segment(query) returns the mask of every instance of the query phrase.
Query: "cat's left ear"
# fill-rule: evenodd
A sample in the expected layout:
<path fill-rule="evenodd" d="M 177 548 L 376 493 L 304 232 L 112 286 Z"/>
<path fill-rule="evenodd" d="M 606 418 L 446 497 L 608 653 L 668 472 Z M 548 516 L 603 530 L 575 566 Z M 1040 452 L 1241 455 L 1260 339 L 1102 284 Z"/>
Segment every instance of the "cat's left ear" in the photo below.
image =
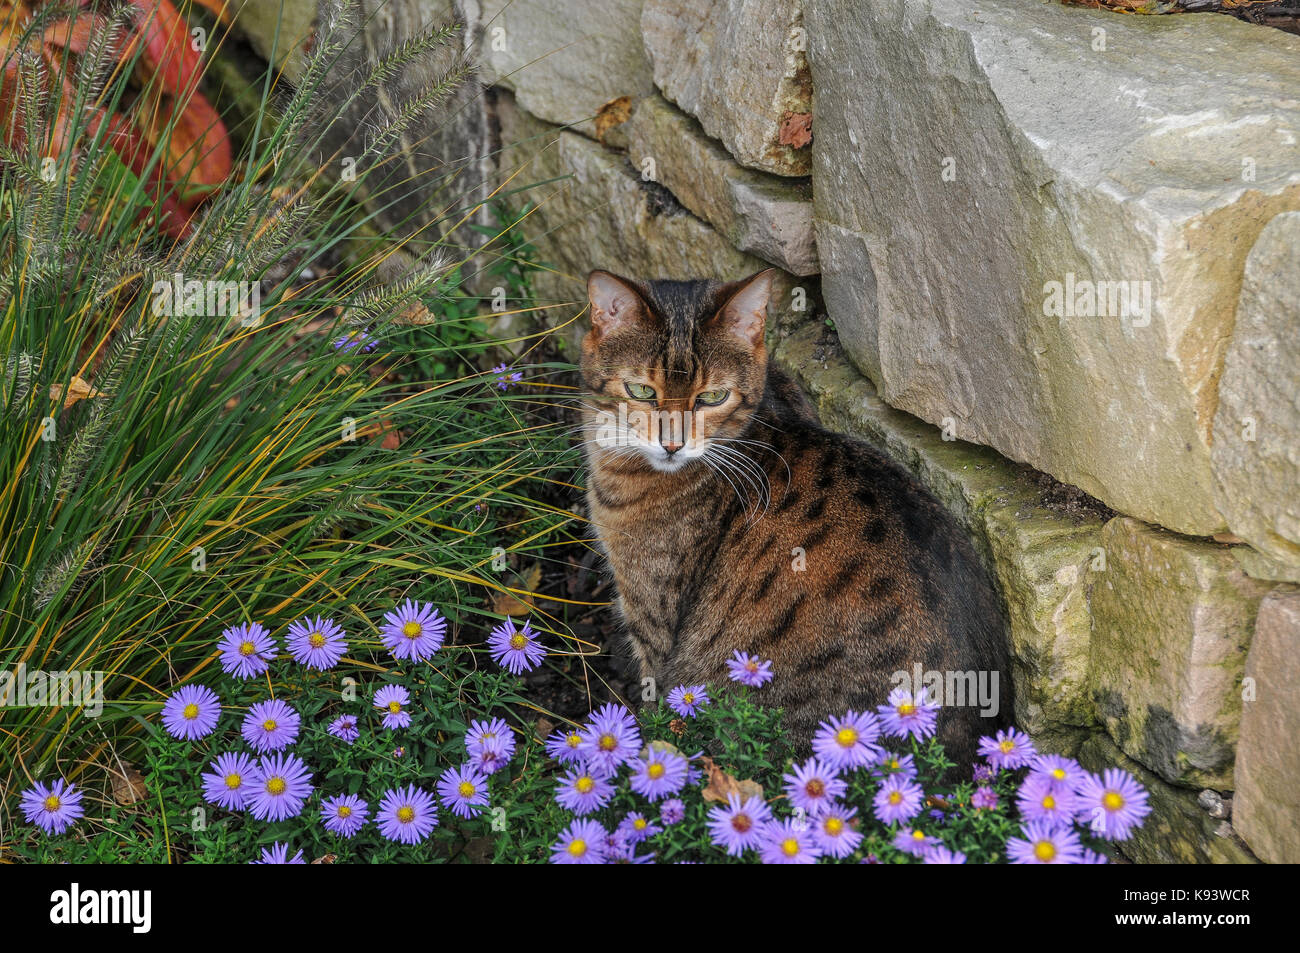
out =
<path fill-rule="evenodd" d="M 763 345 L 767 307 L 777 269 L 770 268 L 759 272 L 749 278 L 742 281 L 723 306 L 715 319 L 718 325 L 756 349 Z"/>

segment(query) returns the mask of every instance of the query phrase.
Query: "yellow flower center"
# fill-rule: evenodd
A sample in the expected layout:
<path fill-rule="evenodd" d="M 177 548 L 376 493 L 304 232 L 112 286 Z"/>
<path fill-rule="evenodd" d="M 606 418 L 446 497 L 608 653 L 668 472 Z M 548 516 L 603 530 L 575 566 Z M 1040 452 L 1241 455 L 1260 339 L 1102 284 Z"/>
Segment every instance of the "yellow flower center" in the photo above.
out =
<path fill-rule="evenodd" d="M 241 643 L 238 650 L 240 655 L 245 656 L 253 654 L 256 650 L 255 645 L 250 641 L 245 640 Z"/>
<path fill-rule="evenodd" d="M 742 834 L 747 832 L 753 827 L 753 821 L 747 814 L 739 813 L 732 818 L 731 825 L 735 831 Z"/>
<path fill-rule="evenodd" d="M 226 775 L 224 783 L 228 789 L 236 789 L 240 787 L 242 783 L 242 778 L 240 774 L 236 773 L 233 773 Z"/>
<path fill-rule="evenodd" d="M 61 805 L 61 801 L 58 796 L 51 794 L 44 801 L 44 806 L 47 811 L 52 812 L 57 811 Z"/>
<path fill-rule="evenodd" d="M 270 732 L 275 731 L 277 727 L 277 722 L 271 718 L 263 722 L 263 727 L 265 731 Z"/>
<path fill-rule="evenodd" d="M 326 642 L 325 636 L 321 632 L 317 631 L 310 634 L 308 638 L 308 641 L 311 647 L 318 649 L 322 648 Z"/>
<path fill-rule="evenodd" d="M 754 661 L 746 661 L 745 667 L 748 672 L 753 673 L 757 673 L 759 669 L 758 664 Z"/>
<path fill-rule="evenodd" d="M 578 792 L 582 794 L 589 793 L 594 787 L 594 780 L 588 776 L 580 776 L 575 782 L 575 787 Z"/>
<path fill-rule="evenodd" d="M 782 841 L 781 849 L 784 855 L 788 857 L 796 856 L 799 852 L 799 844 L 796 838 L 787 838 Z"/>
<path fill-rule="evenodd" d="M 405 623 L 401 630 L 403 636 L 409 639 L 414 639 L 419 637 L 422 633 L 422 625 L 418 622 L 413 620 Z"/>
<path fill-rule="evenodd" d="M 823 828 L 826 833 L 832 836 L 837 836 L 843 831 L 843 822 L 840 818 L 832 816 L 827 818 Z"/>
<path fill-rule="evenodd" d="M 572 733 L 566 737 L 566 743 L 569 748 L 577 748 L 581 743 L 582 737 L 578 734 Z"/>
<path fill-rule="evenodd" d="M 895 771 L 900 768 L 900 762 L 896 759 L 892 759 L 887 763 L 888 769 Z"/>
<path fill-rule="evenodd" d="M 1104 795 L 1102 801 L 1104 808 L 1108 811 L 1113 812 L 1121 810 L 1124 806 L 1125 802 L 1121 794 L 1114 791 L 1107 791 Z"/>
<path fill-rule="evenodd" d="M 999 742 L 999 749 L 1004 754 L 1008 754 L 1012 752 L 1015 746 L 1014 741 L 1007 739 Z"/>
<path fill-rule="evenodd" d="M 916 710 L 916 706 L 912 703 L 908 702 L 898 706 L 897 711 L 900 717 L 907 717 L 912 715 Z"/>
<path fill-rule="evenodd" d="M 914 829 L 911 835 L 913 839 L 917 841 L 921 841 L 925 839 L 924 833 L 919 829 Z"/>
<path fill-rule="evenodd" d="M 902 800 L 901 792 L 895 790 L 890 792 L 887 798 L 889 804 L 894 805 L 900 804 Z"/>
<path fill-rule="evenodd" d="M 516 633 L 511 637 L 510 642 L 511 647 L 516 650 L 520 650 L 524 648 L 526 640 L 522 633 Z"/>
<path fill-rule="evenodd" d="M 689 705 L 693 703 L 695 699 L 695 694 L 688 692 L 683 694 L 682 698 L 683 704 Z"/>
<path fill-rule="evenodd" d="M 184 718 L 188 720 L 192 720 L 198 717 L 199 713 L 199 706 L 194 703 L 189 703 L 184 709 L 182 713 Z"/>
<path fill-rule="evenodd" d="M 605 734 L 600 737 L 598 745 L 602 751 L 611 751 L 617 749 L 617 740 L 611 734 Z"/>
<path fill-rule="evenodd" d="M 825 784 L 819 779 L 812 779 L 806 784 L 805 789 L 806 794 L 810 797 L 822 797 L 825 792 Z"/>
<path fill-rule="evenodd" d="M 1063 781 L 1066 777 L 1066 773 L 1064 769 L 1058 767 L 1051 772 L 1054 779 L 1058 781 Z"/>
<path fill-rule="evenodd" d="M 663 763 L 655 762 L 648 765 L 647 772 L 648 777 L 653 780 L 657 780 L 663 776 L 665 772 L 665 768 Z"/>
<path fill-rule="evenodd" d="M 638 830 L 643 830 L 649 825 L 645 818 L 638 818 L 633 821 L 633 827 Z"/>
<path fill-rule="evenodd" d="M 415 816 L 415 810 L 410 805 L 399 808 L 397 812 L 397 818 L 401 823 L 408 824 L 414 820 Z"/>
<path fill-rule="evenodd" d="M 1057 849 L 1051 841 L 1043 840 L 1037 842 L 1034 847 L 1034 854 L 1037 859 L 1044 862 L 1049 862 L 1054 859 L 1057 854 Z"/>
<path fill-rule="evenodd" d="M 858 739 L 858 733 L 854 728 L 846 727 L 839 730 L 836 735 L 836 742 L 843 747 L 850 747 L 854 745 Z"/>
<path fill-rule="evenodd" d="M 1042 807 L 1046 810 L 1053 810 L 1056 806 L 1055 797 L 1049 794 L 1042 799 Z"/>
<path fill-rule="evenodd" d="M 266 784 L 266 789 L 269 794 L 274 795 L 279 795 L 285 792 L 287 785 L 286 781 L 280 777 L 271 777 Z"/>
<path fill-rule="evenodd" d="M 337 816 L 341 819 L 346 819 L 352 815 L 352 808 L 346 805 L 340 805 L 337 809 Z"/>
<path fill-rule="evenodd" d="M 401 702 L 394 700 L 389 702 L 387 707 L 389 712 L 396 714 L 401 712 Z"/>
<path fill-rule="evenodd" d="M 575 839 L 569 843 L 567 850 L 569 854 L 575 857 L 582 857 L 587 851 L 587 845 L 584 839 Z"/>
<path fill-rule="evenodd" d="M 459 794 L 464 798 L 468 798 L 472 796 L 476 793 L 476 789 L 474 785 L 467 781 L 461 781 L 458 787 Z"/>

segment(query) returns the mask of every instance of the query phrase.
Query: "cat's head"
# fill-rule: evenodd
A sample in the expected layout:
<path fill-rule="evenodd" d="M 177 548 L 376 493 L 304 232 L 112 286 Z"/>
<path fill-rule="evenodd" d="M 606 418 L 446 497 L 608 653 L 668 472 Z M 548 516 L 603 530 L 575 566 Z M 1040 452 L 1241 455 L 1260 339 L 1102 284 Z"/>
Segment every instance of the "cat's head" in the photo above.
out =
<path fill-rule="evenodd" d="M 665 473 L 679 470 L 742 434 L 758 407 L 766 384 L 765 317 L 775 271 L 770 268 L 742 281 L 639 282 L 602 271 L 593 271 L 588 279 L 591 328 L 582 342 L 581 370 L 592 414 L 586 439 L 605 449 L 628 448 L 619 455 L 631 459 L 639 458 Z"/>

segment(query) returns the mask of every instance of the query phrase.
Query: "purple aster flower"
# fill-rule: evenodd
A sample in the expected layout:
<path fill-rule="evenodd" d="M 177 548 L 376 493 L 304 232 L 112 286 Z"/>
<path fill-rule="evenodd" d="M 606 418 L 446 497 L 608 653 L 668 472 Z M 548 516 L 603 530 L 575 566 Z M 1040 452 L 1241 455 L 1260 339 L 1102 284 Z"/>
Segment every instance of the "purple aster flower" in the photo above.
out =
<path fill-rule="evenodd" d="M 409 600 L 384 616 L 385 623 L 380 633 L 381 639 L 391 654 L 399 660 L 410 660 L 425 661 L 442 647 L 448 621 L 430 604 L 418 604 L 413 600 Z"/>
<path fill-rule="evenodd" d="M 900 755 L 888 752 L 884 752 L 881 757 L 871 769 L 872 776 L 880 780 L 896 775 L 909 779 L 916 779 L 917 771 L 912 754 Z"/>
<path fill-rule="evenodd" d="M 75 790 L 75 785 L 59 777 L 49 784 L 38 782 L 31 788 L 21 793 L 20 807 L 27 821 L 35 825 L 47 834 L 59 835 L 63 833 L 84 815 L 81 792 Z"/>
<path fill-rule="evenodd" d="M 258 860 L 248 862 L 255 865 L 260 864 L 306 864 L 302 850 L 298 851 L 291 860 L 288 856 L 288 844 L 276 842 L 269 847 L 262 848 L 261 856 Z"/>
<path fill-rule="evenodd" d="M 967 860 L 966 855 L 959 851 L 954 851 L 941 844 L 936 844 L 927 849 L 922 855 L 923 864 L 965 864 Z"/>
<path fill-rule="evenodd" d="M 467 818 L 477 817 L 488 803 L 488 777 L 471 764 L 445 769 L 436 787 L 442 805 L 460 817 Z"/>
<path fill-rule="evenodd" d="M 1017 807 L 1024 820 L 1046 822 L 1069 827 L 1075 819 L 1076 797 L 1072 791 L 1055 783 L 1050 776 L 1030 774 L 1026 779 L 1017 793 Z"/>
<path fill-rule="evenodd" d="M 376 691 L 373 698 L 373 706 L 384 712 L 382 721 L 383 727 L 390 729 L 399 729 L 408 727 L 411 722 L 411 714 L 403 707 L 410 703 L 410 695 L 406 688 L 400 685 L 385 685 Z"/>
<path fill-rule="evenodd" d="M 633 791 L 642 795 L 652 802 L 676 793 L 686 784 L 688 762 L 679 752 L 651 745 L 645 761 L 638 758 L 634 760 L 629 784 Z"/>
<path fill-rule="evenodd" d="M 773 678 L 772 665 L 771 660 L 761 660 L 757 655 L 749 655 L 737 649 L 733 656 L 727 663 L 730 679 L 747 686 L 756 688 L 761 687 Z"/>
<path fill-rule="evenodd" d="M 900 686 L 891 691 L 887 704 L 878 707 L 877 711 L 884 734 L 895 737 L 905 737 L 909 735 L 918 739 L 923 739 L 934 734 L 940 705 L 929 700 L 927 691 L 923 688 L 914 695 Z"/>
<path fill-rule="evenodd" d="M 873 799 L 873 811 L 877 819 L 885 825 L 908 821 L 921 812 L 924 795 L 922 788 L 912 780 L 901 775 L 895 775 L 888 778 L 877 791 Z"/>
<path fill-rule="evenodd" d="M 551 862 L 559 864 L 599 864 L 604 863 L 608 849 L 608 832 L 599 824 L 592 820 L 578 819 L 572 822 L 561 834 L 557 842 L 552 848 Z"/>
<path fill-rule="evenodd" d="M 679 686 L 670 691 L 667 697 L 667 704 L 678 714 L 684 718 L 696 715 L 700 708 L 711 703 L 704 684 L 690 686 Z"/>
<path fill-rule="evenodd" d="M 477 720 L 471 722 L 465 741 L 470 763 L 477 767 L 484 773 L 490 775 L 506 765 L 513 755 L 516 743 L 513 732 L 505 721 L 499 717 L 487 721 Z"/>
<path fill-rule="evenodd" d="M 166 730 L 174 737 L 184 740 L 196 740 L 210 734 L 215 728 L 219 718 L 221 707 L 219 698 L 210 688 L 200 685 L 189 685 L 183 687 L 169 697 L 162 707 L 161 720 Z"/>
<path fill-rule="evenodd" d="M 562 763 L 572 763 L 581 760 L 581 755 L 579 750 L 582 740 L 581 728 L 569 728 L 558 730 L 548 737 L 545 747 L 546 753 L 552 758 Z"/>
<path fill-rule="evenodd" d="M 684 804 L 680 799 L 674 798 L 663 802 L 660 807 L 660 820 L 666 826 L 671 826 L 681 822 L 685 817 L 685 809 Z"/>
<path fill-rule="evenodd" d="M 591 771 L 584 765 L 575 768 L 566 773 L 557 784 L 555 799 L 560 805 L 580 816 L 588 814 L 603 807 L 613 795 L 614 788 L 607 778 Z"/>
<path fill-rule="evenodd" d="M 783 820 L 769 822 L 763 826 L 759 847 L 761 859 L 764 864 L 813 864 L 822 856 L 823 851 L 814 833 L 807 824 L 788 818 Z"/>
<path fill-rule="evenodd" d="M 814 756 L 802 764 L 794 766 L 794 771 L 783 776 L 786 791 L 792 805 L 815 817 L 821 814 L 846 793 L 847 785 L 835 772 Z"/>
<path fill-rule="evenodd" d="M 302 665 L 322 671 L 332 668 L 339 662 L 347 648 L 344 630 L 334 621 L 317 616 L 310 619 L 304 618 L 290 624 L 285 644 L 293 658 Z"/>
<path fill-rule="evenodd" d="M 611 835 L 607 847 L 605 864 L 649 864 L 654 863 L 655 854 L 637 855 L 636 850 L 637 845 Z"/>
<path fill-rule="evenodd" d="M 1082 846 L 1077 833 L 1071 828 L 1063 828 L 1051 823 L 1029 822 L 1022 827 L 1022 837 L 1012 838 L 1007 841 L 1007 855 L 1010 862 L 1016 864 L 1076 864 L 1082 860 Z"/>
<path fill-rule="evenodd" d="M 593 716 L 590 724 L 584 731 L 579 751 L 592 769 L 610 775 L 615 774 L 622 765 L 636 760 L 642 745 L 639 730 L 633 717 L 623 705 L 610 703 L 604 706 Z"/>
<path fill-rule="evenodd" d="M 939 844 L 938 838 L 926 835 L 919 827 L 904 827 L 897 832 L 892 842 L 893 846 L 901 852 L 917 857 L 923 856 L 927 850 Z"/>
<path fill-rule="evenodd" d="M 276 652 L 276 646 L 264 627 L 259 623 L 248 623 L 223 630 L 219 645 L 221 666 L 226 673 L 244 679 L 255 677 L 266 671 Z"/>
<path fill-rule="evenodd" d="M 645 840 L 661 832 L 662 828 L 638 812 L 630 812 L 620 824 L 615 833 L 627 843 L 635 844 Z"/>
<path fill-rule="evenodd" d="M 984 786 L 979 786 L 972 795 L 971 800 L 972 807 L 979 809 L 992 809 L 997 807 L 999 800 L 997 793 L 991 788 Z"/>
<path fill-rule="evenodd" d="M 323 799 L 321 804 L 320 815 L 325 828 L 332 833 L 350 839 L 365 825 L 369 812 L 367 803 L 356 795 L 345 794 Z"/>
<path fill-rule="evenodd" d="M 979 742 L 978 753 L 986 757 L 994 769 L 1014 769 L 1027 765 L 1036 754 L 1035 747 L 1027 735 L 1013 727 L 1004 731 L 998 731 L 995 737 L 982 737 Z"/>
<path fill-rule="evenodd" d="M 1079 784 L 1077 805 L 1079 821 L 1089 824 L 1093 833 L 1108 840 L 1123 840 L 1128 838 L 1135 827 L 1141 826 L 1143 820 L 1150 812 L 1147 793 L 1134 777 L 1119 768 L 1112 768 L 1105 771 L 1102 777 L 1092 774 L 1086 775 Z"/>
<path fill-rule="evenodd" d="M 1054 754 L 1038 755 L 1033 759 L 1027 779 L 1039 776 L 1051 782 L 1055 786 L 1074 791 L 1088 774 L 1075 760 Z"/>
<path fill-rule="evenodd" d="M 332 344 L 335 349 L 349 354 L 355 352 L 368 353 L 374 350 L 378 345 L 378 339 L 370 335 L 367 328 L 350 331 L 336 339 Z"/>
<path fill-rule="evenodd" d="M 260 759 L 248 779 L 248 789 L 245 795 L 245 804 L 256 819 L 274 821 L 282 820 L 299 814 L 312 790 L 311 774 L 307 767 L 295 754 L 286 753 L 269 755 Z"/>
<path fill-rule="evenodd" d="M 763 840 L 764 827 L 771 818 L 771 811 L 759 796 L 751 796 L 742 802 L 738 794 L 730 793 L 727 806 L 716 806 L 709 811 L 709 826 L 713 843 L 724 848 L 729 856 L 740 856 L 745 850 L 758 847 Z"/>
<path fill-rule="evenodd" d="M 852 854 L 860 844 L 863 836 L 851 825 L 858 809 L 838 804 L 833 804 L 826 808 L 821 815 L 814 819 L 813 831 L 818 845 L 826 855 L 836 858 L 845 858 Z"/>
<path fill-rule="evenodd" d="M 328 728 L 329 734 L 339 738 L 348 744 L 352 744 L 359 736 L 359 730 L 357 726 L 357 718 L 353 715 L 342 715 L 333 720 Z"/>
<path fill-rule="evenodd" d="M 547 653 L 538 640 L 536 633 L 531 630 L 530 623 L 525 619 L 522 629 L 516 628 L 514 621 L 507 617 L 501 624 L 492 630 L 487 643 L 492 657 L 499 665 L 516 675 L 535 669 L 545 657 Z"/>
<path fill-rule="evenodd" d="M 300 719 L 298 713 L 282 700 L 272 699 L 257 703 L 250 707 L 243 720 L 241 732 L 246 741 L 256 752 L 278 751 L 293 743 L 298 736 Z"/>
<path fill-rule="evenodd" d="M 978 785 L 992 780 L 996 773 L 992 766 L 983 762 L 973 765 L 972 774 L 972 778 Z"/>
<path fill-rule="evenodd" d="M 1082 853 L 1082 857 L 1079 863 L 1084 864 L 1108 864 L 1109 860 L 1106 856 L 1090 849 L 1085 848 Z"/>
<path fill-rule="evenodd" d="M 381 832 L 388 840 L 410 845 L 419 843 L 426 839 L 438 824 L 436 805 L 433 796 L 411 784 L 403 788 L 389 790 L 382 796 L 376 819 Z"/>
<path fill-rule="evenodd" d="M 829 767 L 838 771 L 871 765 L 879 761 L 884 752 L 874 743 L 881 733 L 876 715 L 868 712 L 858 713 L 850 710 L 842 717 L 831 718 L 828 722 L 822 722 L 812 741 L 813 752 Z"/>
<path fill-rule="evenodd" d="M 245 808 L 245 796 L 248 789 L 248 782 L 256 767 L 252 758 L 242 753 L 231 752 L 220 755 L 209 766 L 211 772 L 202 776 L 204 796 L 207 801 L 226 809 L 238 811 Z"/>

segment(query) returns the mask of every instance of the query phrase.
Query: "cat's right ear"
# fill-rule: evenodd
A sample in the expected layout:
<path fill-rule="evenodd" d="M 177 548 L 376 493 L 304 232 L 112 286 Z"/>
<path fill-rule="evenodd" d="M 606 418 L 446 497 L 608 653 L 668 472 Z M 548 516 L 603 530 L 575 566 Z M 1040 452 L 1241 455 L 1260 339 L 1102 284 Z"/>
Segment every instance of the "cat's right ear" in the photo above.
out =
<path fill-rule="evenodd" d="M 592 330 L 599 338 L 642 317 L 644 313 L 644 305 L 638 292 L 624 279 L 605 271 L 595 270 L 588 275 L 588 290 Z"/>

